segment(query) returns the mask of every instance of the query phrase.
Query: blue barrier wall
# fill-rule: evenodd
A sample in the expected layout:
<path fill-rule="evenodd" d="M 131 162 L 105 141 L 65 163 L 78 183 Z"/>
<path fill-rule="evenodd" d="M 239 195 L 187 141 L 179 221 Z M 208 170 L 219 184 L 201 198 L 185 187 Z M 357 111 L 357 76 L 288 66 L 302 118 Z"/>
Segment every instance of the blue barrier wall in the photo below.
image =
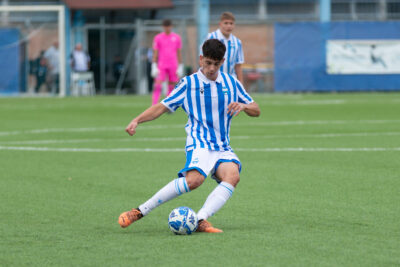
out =
<path fill-rule="evenodd" d="M 20 59 L 19 52 L 20 47 L 19 42 L 19 30 L 15 29 L 0 29 L 0 88 L 0 94 L 15 94 L 19 92 L 20 82 Z"/>
<path fill-rule="evenodd" d="M 347 39 L 356 39 L 360 40 L 365 39 L 400 39 L 400 22 L 333 22 L 329 23 L 309 22 L 301 23 L 275 23 L 275 91 L 387 91 L 400 90 L 400 75 L 396 74 L 364 75 L 334 75 L 326 73 L 326 40 Z"/>

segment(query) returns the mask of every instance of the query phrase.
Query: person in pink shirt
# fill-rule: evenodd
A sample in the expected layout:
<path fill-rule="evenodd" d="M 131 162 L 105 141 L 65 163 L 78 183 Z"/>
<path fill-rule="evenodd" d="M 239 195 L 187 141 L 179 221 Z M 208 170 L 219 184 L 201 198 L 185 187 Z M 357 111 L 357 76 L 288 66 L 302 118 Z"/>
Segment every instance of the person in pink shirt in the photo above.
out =
<path fill-rule="evenodd" d="M 172 91 L 179 78 L 183 76 L 183 68 L 181 51 L 182 45 L 180 36 L 172 31 L 172 25 L 171 20 L 163 20 L 163 32 L 156 35 L 153 41 L 153 58 L 152 62 L 151 75 L 155 80 L 152 98 L 152 105 L 158 104 L 162 89 L 162 83 L 168 79 L 168 91 L 167 96 Z"/>

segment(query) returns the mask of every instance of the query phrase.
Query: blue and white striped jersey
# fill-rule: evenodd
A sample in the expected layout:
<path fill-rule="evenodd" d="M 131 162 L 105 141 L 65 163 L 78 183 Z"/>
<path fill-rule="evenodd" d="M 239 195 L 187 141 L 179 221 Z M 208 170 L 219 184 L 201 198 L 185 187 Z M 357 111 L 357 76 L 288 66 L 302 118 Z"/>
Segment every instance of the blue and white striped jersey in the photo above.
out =
<path fill-rule="evenodd" d="M 244 64 L 244 57 L 241 40 L 232 34 L 231 33 L 229 39 L 226 39 L 219 29 L 215 31 L 208 34 L 207 39 L 217 39 L 224 43 L 226 47 L 225 57 L 225 61 L 220 70 L 223 72 L 228 73 L 236 77 L 236 73 L 234 68 L 236 64 Z"/>
<path fill-rule="evenodd" d="M 188 121 L 185 128 L 187 134 L 186 147 L 187 151 L 197 148 L 208 148 L 209 150 L 224 151 L 232 151 L 230 144 L 229 134 L 232 116 L 227 114 L 228 105 L 233 102 L 238 102 L 248 104 L 254 102 L 244 89 L 242 85 L 237 79 L 230 75 L 225 73 L 219 72 L 216 81 L 210 81 L 200 70 L 189 76 L 184 77 L 176 86 L 169 96 L 160 102 L 172 112 L 176 111 L 179 106 L 188 114 Z"/>

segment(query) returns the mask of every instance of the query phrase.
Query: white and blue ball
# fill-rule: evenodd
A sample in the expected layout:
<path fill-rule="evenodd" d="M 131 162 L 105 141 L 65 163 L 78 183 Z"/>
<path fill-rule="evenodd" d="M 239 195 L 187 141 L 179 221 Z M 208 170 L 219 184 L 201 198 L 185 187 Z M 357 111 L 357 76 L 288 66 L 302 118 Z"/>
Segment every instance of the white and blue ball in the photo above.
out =
<path fill-rule="evenodd" d="M 173 209 L 170 214 L 168 219 L 168 223 L 170 230 L 174 233 L 178 235 L 189 235 L 197 229 L 198 223 L 197 215 L 191 208 L 187 207 L 180 207 Z"/>

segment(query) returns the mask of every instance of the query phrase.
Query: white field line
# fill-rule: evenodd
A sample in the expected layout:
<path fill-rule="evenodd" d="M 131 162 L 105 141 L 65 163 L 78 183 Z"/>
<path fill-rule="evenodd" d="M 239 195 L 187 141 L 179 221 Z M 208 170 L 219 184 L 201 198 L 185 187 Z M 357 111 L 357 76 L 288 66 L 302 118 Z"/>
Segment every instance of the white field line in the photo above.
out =
<path fill-rule="evenodd" d="M 355 104 L 362 104 L 366 103 L 371 104 L 371 101 L 367 100 L 357 99 L 312 99 L 305 100 L 307 99 L 299 100 L 294 99 L 280 100 L 274 100 L 262 99 L 259 101 L 257 101 L 257 103 L 262 105 L 279 106 L 284 106 L 305 105 L 309 106 L 314 105 L 332 105 Z M 396 103 L 400 102 L 400 99 L 380 99 L 382 100 L 378 100 L 374 101 L 374 104 L 389 104 Z"/>
<path fill-rule="evenodd" d="M 105 149 L 91 148 L 60 148 L 38 147 L 22 147 L 4 146 L 0 146 L 0 150 L 32 151 L 51 152 L 93 152 L 97 153 L 110 152 L 184 152 L 184 149 L 180 148 L 116 148 Z M 234 151 L 249 152 L 381 152 L 396 151 L 400 151 L 400 147 L 388 148 L 371 147 L 369 148 L 305 148 L 299 147 L 301 148 L 238 148 Z"/>
<path fill-rule="evenodd" d="M 243 124 L 239 124 L 243 126 L 245 125 L 248 126 L 248 125 L 255 126 L 276 126 L 297 125 L 313 125 L 334 124 L 377 124 L 396 123 L 400 123 L 400 120 L 321 120 L 309 121 L 300 120 L 296 121 L 290 121 L 268 122 L 254 122 Z"/>
<path fill-rule="evenodd" d="M 234 151 L 253 152 L 379 152 L 396 151 L 400 151 L 400 147 L 388 148 L 370 147 L 368 148 L 243 148 L 234 149 L 236 150 Z"/>
<path fill-rule="evenodd" d="M 99 108 L 100 107 L 108 108 L 113 107 L 122 108 L 145 107 L 149 107 L 149 103 L 100 103 L 86 102 L 84 103 L 80 103 L 80 105 L 76 104 L 71 104 L 73 105 L 67 104 L 56 103 L 50 104 L 26 104 L 22 106 L 18 105 L 10 104 L 6 104 L 2 103 L 0 106 L 0 109 L 15 110 L 22 110 L 53 109 L 57 109 L 73 108 L 75 107 L 80 109 L 82 104 L 85 110 L 86 109 L 93 107 Z"/>
<path fill-rule="evenodd" d="M 373 124 L 400 123 L 400 120 L 321 120 L 309 121 L 300 120 L 296 121 L 289 121 L 267 122 L 236 123 L 235 126 L 247 127 L 250 126 L 279 126 L 302 125 L 312 125 L 335 124 Z M 124 127 L 120 126 L 114 127 L 98 127 L 76 128 L 56 128 L 38 129 L 18 131 L 6 131 L 0 132 L 0 136 L 4 136 L 24 134 L 40 134 L 47 133 L 70 132 L 90 132 L 113 131 L 124 131 Z M 138 128 L 139 132 L 141 130 L 168 129 L 169 128 L 183 128 L 185 124 L 172 124 L 170 125 L 148 125 L 142 126 L 141 124 Z"/>
<path fill-rule="evenodd" d="M 48 133 L 71 132 L 92 132 L 115 131 L 119 131 L 124 132 L 125 128 L 121 126 L 117 126 L 115 127 L 99 127 L 77 128 L 57 128 L 39 129 L 19 131 L 0 132 L 0 136 L 16 135 L 23 134 L 41 134 Z M 185 126 L 182 124 L 174 124 L 172 125 L 155 125 L 139 126 L 139 128 L 137 129 L 144 130 L 148 129 L 150 130 L 154 129 L 177 128 L 182 128 Z"/>
<path fill-rule="evenodd" d="M 160 148 L 112 148 L 108 149 L 90 148 L 61 148 L 39 147 L 26 147 L 0 146 L 0 150 L 9 150 L 30 151 L 34 151 L 57 152 L 182 152 L 186 151 L 182 148 L 164 148 L 166 149 Z"/>
<path fill-rule="evenodd" d="M 267 105 L 283 106 L 300 105 L 335 105 L 346 104 L 351 101 L 336 99 L 331 99 L 329 100 L 310 100 L 290 101 L 278 101 L 280 100 L 274 101 L 263 101 L 262 104 Z"/>
<path fill-rule="evenodd" d="M 0 141 L 0 144 L 9 145 L 9 144 L 20 145 L 24 145 L 29 144 L 33 145 L 50 144 L 57 144 L 78 143 L 113 142 L 143 142 L 147 141 L 156 142 L 161 142 L 182 141 L 186 140 L 186 137 L 143 137 L 145 138 L 127 137 L 129 138 L 109 139 L 101 139 L 97 138 L 87 139 L 70 139 L 48 140 L 35 140 L 13 141 Z M 244 136 L 231 136 L 231 140 L 240 139 L 244 140 L 251 139 L 286 139 L 315 138 L 325 138 L 348 137 L 359 137 L 382 136 L 399 136 L 400 132 L 379 132 L 377 133 L 335 133 L 313 134 L 280 135 L 266 135 Z"/>
<path fill-rule="evenodd" d="M 101 142 L 105 143 L 114 142 L 134 142 L 134 141 L 138 142 L 149 141 L 156 142 L 156 141 L 160 142 L 181 141 L 185 141 L 187 137 L 152 137 L 144 138 L 126 137 L 128 138 L 110 139 L 100 139 L 96 138 L 90 139 L 69 139 L 47 140 L 35 140 L 13 141 L 0 141 L 0 144 L 12 144 L 19 145 L 30 144 L 34 145 L 47 144 L 54 144 L 75 143 L 90 143 Z M 249 139 L 250 137 L 240 138 L 237 139 Z"/>

